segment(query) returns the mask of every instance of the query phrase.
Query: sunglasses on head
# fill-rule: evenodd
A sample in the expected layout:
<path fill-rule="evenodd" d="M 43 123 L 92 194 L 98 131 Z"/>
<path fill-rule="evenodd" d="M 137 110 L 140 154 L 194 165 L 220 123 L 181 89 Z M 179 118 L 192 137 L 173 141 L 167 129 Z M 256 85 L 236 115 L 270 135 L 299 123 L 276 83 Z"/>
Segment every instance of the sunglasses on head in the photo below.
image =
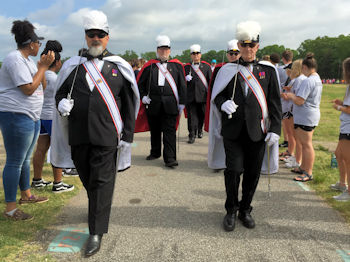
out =
<path fill-rule="evenodd" d="M 231 56 L 235 55 L 235 56 L 239 55 L 239 52 L 229 51 L 230 52 L 226 52 Z"/>
<path fill-rule="evenodd" d="M 96 36 L 101 39 L 107 36 L 108 34 L 105 32 L 101 31 L 97 31 L 95 32 L 86 32 L 86 35 L 90 38 L 94 38 Z"/>
<path fill-rule="evenodd" d="M 258 44 L 256 43 L 241 43 L 241 47 L 245 47 L 250 46 L 248 47 L 253 48 Z"/>
<path fill-rule="evenodd" d="M 200 54 L 200 52 L 192 52 L 191 55 L 195 55 Z"/>

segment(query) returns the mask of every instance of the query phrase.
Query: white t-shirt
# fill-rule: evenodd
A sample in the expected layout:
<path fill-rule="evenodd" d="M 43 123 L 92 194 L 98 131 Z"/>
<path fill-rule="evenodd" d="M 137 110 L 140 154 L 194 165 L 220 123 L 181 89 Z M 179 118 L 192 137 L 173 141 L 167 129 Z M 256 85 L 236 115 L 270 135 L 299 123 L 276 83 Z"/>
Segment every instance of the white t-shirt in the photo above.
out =
<path fill-rule="evenodd" d="M 35 121 L 39 121 L 43 103 L 43 89 L 41 83 L 32 95 L 27 95 L 23 93 L 19 86 L 32 83 L 33 81 L 33 77 L 37 71 L 37 67 L 34 61 L 30 58 L 26 59 L 22 55 L 17 49 L 8 54 L 2 64 L 0 71 L 0 112 L 12 112 L 25 114 Z"/>
<path fill-rule="evenodd" d="M 321 99 L 322 89 L 322 82 L 318 74 L 313 74 L 309 76 L 309 77 L 302 81 L 295 95 L 304 99 L 305 103 L 299 106 L 295 105 L 293 108 L 294 123 L 296 124 L 308 126 L 317 126 L 319 122 L 320 118 L 320 111 L 319 107 Z"/>
<path fill-rule="evenodd" d="M 349 134 L 350 132 L 350 114 L 349 114 L 342 112 L 341 111 L 340 119 L 341 123 L 340 128 L 340 133 L 345 134 Z M 344 98 L 343 105 L 346 106 L 350 106 L 350 86 L 348 86 L 346 92 L 346 94 Z"/>
<path fill-rule="evenodd" d="M 55 107 L 55 94 L 56 92 L 55 87 L 55 83 L 57 79 L 57 74 L 51 70 L 47 70 L 45 73 L 46 83 L 47 83 L 46 88 L 44 91 L 44 100 L 40 119 L 45 120 L 52 120 L 53 112 L 53 111 Z"/>

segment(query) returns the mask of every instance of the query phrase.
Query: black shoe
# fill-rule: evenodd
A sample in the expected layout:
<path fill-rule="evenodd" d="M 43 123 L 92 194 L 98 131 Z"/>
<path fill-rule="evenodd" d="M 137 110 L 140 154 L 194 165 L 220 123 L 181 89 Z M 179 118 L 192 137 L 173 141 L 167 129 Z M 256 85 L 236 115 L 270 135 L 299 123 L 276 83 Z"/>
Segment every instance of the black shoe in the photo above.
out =
<path fill-rule="evenodd" d="M 85 251 L 85 256 L 88 257 L 93 255 L 99 251 L 101 244 L 102 236 L 104 235 L 92 235 L 90 234 L 88 239 Z"/>
<path fill-rule="evenodd" d="M 169 167 L 173 167 L 178 166 L 178 162 L 175 160 L 170 162 L 165 163 L 165 166 Z"/>
<path fill-rule="evenodd" d="M 152 160 L 157 159 L 161 156 L 154 156 L 150 154 L 150 155 L 146 157 L 146 160 Z"/>
<path fill-rule="evenodd" d="M 236 212 L 232 214 L 228 214 L 224 217 L 223 224 L 224 230 L 228 232 L 233 231 L 235 227 L 236 216 Z"/>
<path fill-rule="evenodd" d="M 200 131 L 198 133 L 198 138 L 202 138 L 203 137 L 203 133 L 204 132 Z"/>
<path fill-rule="evenodd" d="M 239 212 L 238 217 L 241 221 L 244 227 L 251 229 L 255 227 L 255 222 L 251 215 L 250 214 L 252 208 L 248 209 L 250 210 L 240 211 Z"/>
<path fill-rule="evenodd" d="M 282 148 L 287 148 L 288 146 L 288 141 L 284 141 L 278 146 Z"/>
<path fill-rule="evenodd" d="M 195 137 L 194 136 L 190 136 L 188 141 L 186 141 L 190 144 L 193 144 L 195 141 Z"/>

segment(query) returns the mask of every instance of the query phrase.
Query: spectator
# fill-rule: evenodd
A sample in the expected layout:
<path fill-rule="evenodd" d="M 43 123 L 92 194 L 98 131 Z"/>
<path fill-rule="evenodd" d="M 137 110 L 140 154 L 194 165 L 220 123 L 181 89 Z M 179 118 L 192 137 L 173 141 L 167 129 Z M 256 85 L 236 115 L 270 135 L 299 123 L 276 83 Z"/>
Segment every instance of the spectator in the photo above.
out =
<path fill-rule="evenodd" d="M 37 66 L 30 56 L 37 56 L 41 43 L 42 37 L 38 37 L 34 31 L 34 26 L 27 20 L 21 21 L 17 20 L 13 22 L 11 32 L 14 34 L 18 49 L 9 53 L 3 62 L 0 72 L 0 127 L 2 134 L 6 151 L 6 161 L 3 173 L 3 182 L 6 205 L 4 216 L 9 219 L 16 220 L 28 220 L 33 218 L 33 216 L 24 212 L 17 208 L 16 201 L 17 188 L 19 185 L 21 192 L 20 204 L 47 202 L 49 198 L 34 196 L 30 190 L 30 159 L 36 142 L 38 137 L 40 125 L 40 114 L 42 109 L 43 99 L 43 90 L 45 87 L 45 78 L 44 76 L 45 72 L 52 63 L 54 59 L 54 53 L 50 50 L 47 55 L 42 55 Z"/>
<path fill-rule="evenodd" d="M 331 185 L 331 188 L 336 190 L 345 191 L 341 194 L 332 198 L 338 201 L 350 201 L 350 189 L 348 185 L 350 184 L 350 106 L 350 86 L 348 85 L 343 101 L 336 99 L 332 101 L 333 106 L 336 110 L 341 111 L 340 120 L 341 121 L 340 130 L 339 141 L 335 152 L 338 163 L 340 179 L 340 181 L 333 185 Z M 344 79 L 347 84 L 350 84 L 350 57 L 345 59 L 343 63 L 343 73 Z"/>
<path fill-rule="evenodd" d="M 322 83 L 317 71 L 317 63 L 312 53 L 309 53 L 302 63 L 302 72 L 307 77 L 301 84 L 295 95 L 294 93 L 283 93 L 282 96 L 284 99 L 291 100 L 295 104 L 294 111 L 294 124 L 295 134 L 297 138 L 301 143 L 302 147 L 302 159 L 301 166 L 302 174 L 294 178 L 295 181 L 305 182 L 313 179 L 312 171 L 315 157 L 315 155 L 312 143 L 312 138 L 315 128 L 318 124 L 320 119 L 320 111 L 319 107 L 321 99 L 322 87 Z"/>
<path fill-rule="evenodd" d="M 47 87 L 44 92 L 44 101 L 41 116 L 41 125 L 40 132 L 35 153 L 34 152 L 33 163 L 34 175 L 32 183 L 32 188 L 42 188 L 53 184 L 51 181 L 45 181 L 42 177 L 42 171 L 45 159 L 45 156 L 49 148 L 50 144 L 53 110 L 55 110 L 55 102 L 54 97 L 56 92 L 55 88 L 55 84 L 57 77 L 57 73 L 62 66 L 60 53 L 62 50 L 61 44 L 57 41 L 49 40 L 42 54 L 47 54 L 50 50 L 54 52 L 55 56 L 54 62 L 50 65 L 48 70 L 44 73 L 47 81 Z M 69 185 L 62 182 L 62 169 L 52 166 L 54 177 L 54 181 L 52 189 L 52 193 L 60 193 L 70 191 L 74 189 L 74 185 Z"/>

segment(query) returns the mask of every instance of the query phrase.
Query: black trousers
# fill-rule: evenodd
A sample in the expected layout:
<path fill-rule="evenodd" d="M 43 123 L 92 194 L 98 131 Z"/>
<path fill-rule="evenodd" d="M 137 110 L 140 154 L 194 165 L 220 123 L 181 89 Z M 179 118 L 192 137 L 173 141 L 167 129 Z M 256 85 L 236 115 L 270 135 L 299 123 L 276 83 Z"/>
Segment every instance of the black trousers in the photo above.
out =
<path fill-rule="evenodd" d="M 194 101 L 186 105 L 187 115 L 189 136 L 191 137 L 195 137 L 198 132 L 201 133 L 202 131 L 204 122 L 205 114 L 206 103 L 198 103 Z"/>
<path fill-rule="evenodd" d="M 110 147 L 96 146 L 89 144 L 85 145 L 71 146 L 72 158 L 81 180 L 87 192 L 89 201 L 88 212 L 88 221 L 90 234 L 100 234 L 107 233 L 114 189 L 116 172 L 117 147 Z"/>
<path fill-rule="evenodd" d="M 177 115 L 170 115 L 165 113 L 163 109 L 156 114 L 147 114 L 148 121 L 150 129 L 151 139 L 151 149 L 150 154 L 156 157 L 161 156 L 161 151 L 162 145 L 161 147 L 162 133 L 163 135 L 163 158 L 165 163 L 169 163 L 176 160 L 176 127 Z"/>
<path fill-rule="evenodd" d="M 265 144 L 264 140 L 253 142 L 249 137 L 246 128 L 243 128 L 238 138 L 233 140 L 224 137 L 224 145 L 226 157 L 226 168 L 224 172 L 226 193 L 227 199 L 226 197 L 225 208 L 228 213 L 232 213 L 238 210 L 244 211 L 248 211 L 258 184 L 264 154 Z M 241 201 L 238 200 L 238 196 L 240 180 L 240 176 L 243 172 L 242 191 L 242 197 Z"/>

